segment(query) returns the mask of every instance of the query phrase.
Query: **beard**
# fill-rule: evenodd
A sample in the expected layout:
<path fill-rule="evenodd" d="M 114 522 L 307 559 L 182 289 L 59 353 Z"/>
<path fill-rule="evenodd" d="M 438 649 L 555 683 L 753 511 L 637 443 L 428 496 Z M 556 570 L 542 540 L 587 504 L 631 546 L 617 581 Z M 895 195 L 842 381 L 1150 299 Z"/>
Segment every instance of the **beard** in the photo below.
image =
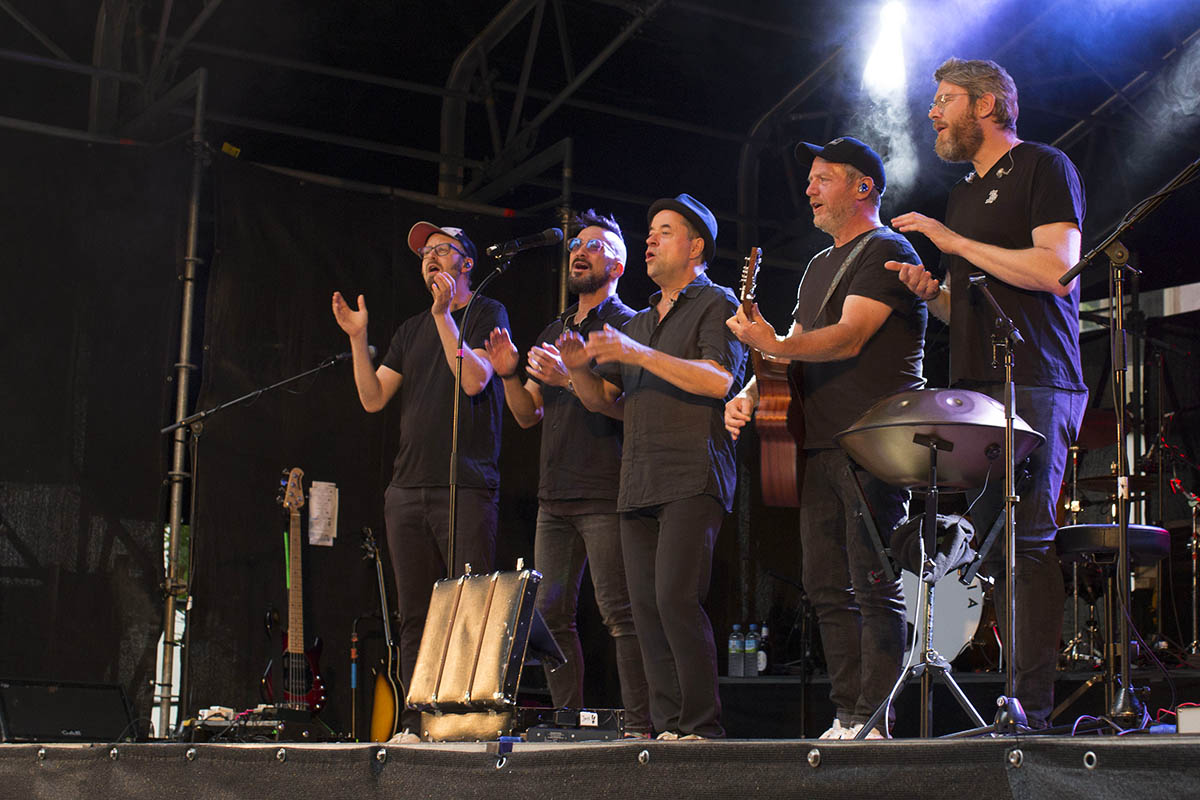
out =
<path fill-rule="evenodd" d="M 831 204 L 827 203 L 822 207 L 826 217 L 818 221 L 814 215 L 814 226 L 833 237 L 854 215 L 854 210 L 850 203 L 835 207 Z"/>
<path fill-rule="evenodd" d="M 579 275 L 572 273 L 568 275 L 567 284 L 568 291 L 576 295 L 592 293 L 602 288 L 608 281 L 610 277 L 610 271 L 607 267 L 602 274 L 597 274 L 590 271 Z"/>
<path fill-rule="evenodd" d="M 984 137 L 982 127 L 973 112 L 950 124 L 946 131 L 947 135 L 945 140 L 938 138 L 935 142 L 935 153 L 942 160 L 948 163 L 958 163 L 970 161 L 982 145 Z"/>

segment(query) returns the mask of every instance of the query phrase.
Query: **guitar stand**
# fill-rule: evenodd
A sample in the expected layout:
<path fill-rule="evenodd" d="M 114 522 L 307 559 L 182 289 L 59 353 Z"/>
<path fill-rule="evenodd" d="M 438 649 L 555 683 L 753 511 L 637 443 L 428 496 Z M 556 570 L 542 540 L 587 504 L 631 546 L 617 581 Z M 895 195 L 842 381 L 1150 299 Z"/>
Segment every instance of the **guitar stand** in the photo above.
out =
<path fill-rule="evenodd" d="M 933 648 L 933 629 L 935 586 L 923 573 L 920 579 L 922 616 L 920 622 L 924 632 L 922 660 L 908 667 L 897 682 L 897 688 L 877 708 L 855 737 L 856 741 L 864 739 L 881 721 L 895 698 L 912 677 L 921 677 L 920 718 L 920 738 L 932 737 L 932 692 L 934 676 L 941 676 L 953 696 L 965 713 L 981 728 L 987 725 L 952 676 L 950 663 Z M 949 452 L 953 450 L 953 443 L 934 436 L 918 434 L 913 437 L 914 443 L 929 448 L 929 482 L 926 497 L 922 536 L 926 556 L 922 571 L 931 566 L 931 554 L 936 551 L 938 497 L 937 466 L 937 454 L 939 449 Z"/>

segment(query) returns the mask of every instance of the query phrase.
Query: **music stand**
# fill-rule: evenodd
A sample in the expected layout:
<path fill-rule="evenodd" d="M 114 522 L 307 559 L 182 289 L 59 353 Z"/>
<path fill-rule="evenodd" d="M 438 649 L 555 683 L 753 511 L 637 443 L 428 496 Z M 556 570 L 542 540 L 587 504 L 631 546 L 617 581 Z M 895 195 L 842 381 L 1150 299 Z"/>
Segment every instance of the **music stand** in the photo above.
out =
<path fill-rule="evenodd" d="M 1002 443 L 1011 421 L 1014 459 L 1023 459 L 1045 439 L 1015 415 L 1006 419 L 1004 404 L 978 392 L 956 389 L 925 389 L 902 392 L 879 401 L 848 429 L 833 438 L 855 461 L 875 477 L 894 486 L 927 493 L 922 535 L 927 559 L 936 552 L 937 510 L 939 492 L 972 489 L 986 484 L 992 462 L 1002 454 Z M 934 584 L 920 575 L 923 611 L 920 623 L 925 634 L 921 661 L 907 668 L 896 686 L 903 687 L 912 676 L 921 676 L 921 738 L 932 736 L 932 680 L 940 675 L 960 705 L 979 728 L 987 726 L 951 675 L 950 663 L 933 648 Z M 855 738 L 864 738 L 877 725 L 896 695 L 894 691 L 876 710 Z"/>

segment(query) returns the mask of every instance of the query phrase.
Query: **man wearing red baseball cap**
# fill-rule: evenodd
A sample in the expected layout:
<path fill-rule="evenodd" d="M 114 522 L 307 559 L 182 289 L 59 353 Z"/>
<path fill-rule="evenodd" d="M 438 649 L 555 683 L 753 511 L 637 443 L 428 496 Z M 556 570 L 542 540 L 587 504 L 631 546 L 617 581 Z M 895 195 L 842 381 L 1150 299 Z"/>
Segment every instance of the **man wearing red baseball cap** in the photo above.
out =
<path fill-rule="evenodd" d="M 406 687 L 412 677 L 433 583 L 447 576 L 446 556 L 449 524 L 449 471 L 454 380 L 459 332 L 465 307 L 471 299 L 470 274 L 476 255 L 475 246 L 463 230 L 422 221 L 410 228 L 407 245 L 420 258 L 421 274 L 432 296 L 431 308 L 404 321 L 395 333 L 378 369 L 373 366 L 367 343 L 368 314 L 364 296 L 358 295 L 356 311 L 336 291 L 331 299 L 334 318 L 350 339 L 355 382 L 363 409 L 377 413 L 398 395 L 401 409 L 400 441 L 392 478 L 384 496 L 388 546 L 396 584 L 402 678 Z M 465 333 L 462 364 L 457 508 L 454 575 L 468 562 L 476 573 L 492 569 L 497 525 L 502 389 L 484 349 L 491 330 L 510 326 L 504 305 L 483 295 L 474 302 Z M 415 731 L 420 716 L 406 710 L 402 725 Z"/>

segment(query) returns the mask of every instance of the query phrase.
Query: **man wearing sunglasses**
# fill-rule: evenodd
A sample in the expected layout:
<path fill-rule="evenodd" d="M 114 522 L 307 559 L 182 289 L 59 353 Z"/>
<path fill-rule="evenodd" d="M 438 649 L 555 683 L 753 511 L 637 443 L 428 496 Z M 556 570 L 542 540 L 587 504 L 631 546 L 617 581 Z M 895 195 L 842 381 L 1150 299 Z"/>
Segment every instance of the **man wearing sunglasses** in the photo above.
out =
<path fill-rule="evenodd" d="M 408 232 L 408 246 L 420 259 L 421 276 L 432 296 L 431 308 L 406 319 L 396 331 L 378 369 L 374 367 L 368 350 L 368 314 L 364 296 L 357 296 L 357 310 L 350 307 L 339 291 L 333 294 L 332 307 L 336 321 L 350 339 L 355 382 L 362 405 L 369 412 L 381 411 L 396 396 L 400 402 L 400 442 L 391 480 L 385 494 L 385 517 L 389 554 L 395 576 L 402 678 L 407 687 L 417 656 L 433 583 L 447 576 L 446 556 L 449 525 L 449 471 L 454 379 L 459 331 L 465 306 L 471 300 L 470 275 L 476 256 L 475 246 L 462 229 L 418 221 Z M 461 574 L 467 562 L 476 574 L 492 570 L 497 524 L 502 390 L 484 348 L 490 330 L 509 327 L 506 309 L 497 301 L 481 295 L 473 305 L 464 338 L 462 369 L 457 507 L 454 575 Z M 416 731 L 420 714 L 405 710 L 401 725 Z"/>
<path fill-rule="evenodd" d="M 724 405 L 740 382 L 746 350 L 723 324 L 738 306 L 733 292 L 708 280 L 706 271 L 715 249 L 717 223 L 710 210 L 686 193 L 656 201 L 649 209 L 645 257 L 648 275 L 660 288 L 620 332 L 609 325 L 583 338 L 567 330 L 557 342 L 576 392 L 589 409 L 623 414 L 625 432 L 618 503 L 623 551 L 631 601 L 649 689 L 651 719 L 660 739 L 693 739 L 723 737 L 717 678 L 717 655 L 711 624 L 703 606 L 709 587 L 714 545 L 724 515 L 731 507 L 736 475 L 732 440 L 722 424 Z M 593 358 L 604 377 L 588 367 Z"/>
<path fill-rule="evenodd" d="M 626 249 L 617 220 L 589 210 L 575 218 L 577 233 L 569 242 L 568 291 L 578 296 L 578 302 L 546 326 L 527 355 L 526 377 L 521 375 L 518 352 L 505 328 L 493 329 L 486 348 L 494 369 L 504 382 L 506 403 L 519 425 L 526 429 L 543 421 L 534 565 L 543 575 L 536 602 L 568 663 L 545 674 L 555 708 L 583 708 L 583 651 L 576 627 L 577 602 L 585 564 L 590 572 L 599 611 L 614 642 L 627 737 L 645 737 L 650 731 L 646 682 L 632 615 L 620 542 L 620 521 L 616 505 L 620 474 L 622 427 L 620 419 L 588 411 L 579 401 L 554 343 L 566 329 L 585 337 L 607 325 L 619 330 L 635 313 L 617 296 L 617 284 L 625 269 Z"/>
<path fill-rule="evenodd" d="M 1031 489 L 1022 492 L 1015 514 L 1016 544 L 1015 692 L 1033 729 L 1046 727 L 1051 710 L 1064 596 L 1062 573 L 1055 549 L 1055 508 L 1069 448 L 1080 425 L 1088 394 L 1080 369 L 1077 280 L 1064 287 L 1057 280 L 1079 260 L 1085 203 L 1081 176 L 1065 154 L 1050 146 L 1017 138 L 1018 93 L 1009 73 L 992 61 L 948 59 L 933 74 L 939 83 L 928 114 L 936 134 L 935 153 L 946 162 L 970 162 L 974 169 L 951 189 L 944 224 L 917 213 L 905 213 L 891 220 L 897 230 L 923 233 L 941 252 L 941 281 L 918 263 L 892 262 L 887 265 L 913 293 L 927 301 L 931 313 L 950 325 L 951 383 L 1003 400 L 1004 370 L 992 357 L 995 316 L 986 298 L 969 283 L 973 274 L 987 274 L 990 291 L 1025 339 L 1013 347 L 1016 413 L 1047 439 L 1030 457 Z M 988 526 L 1002 509 L 1002 471 L 974 507 L 974 516 Z M 1003 547 L 994 547 L 983 568 L 997 579 L 997 607 L 1003 631 L 1008 607 L 1004 594 Z"/>

